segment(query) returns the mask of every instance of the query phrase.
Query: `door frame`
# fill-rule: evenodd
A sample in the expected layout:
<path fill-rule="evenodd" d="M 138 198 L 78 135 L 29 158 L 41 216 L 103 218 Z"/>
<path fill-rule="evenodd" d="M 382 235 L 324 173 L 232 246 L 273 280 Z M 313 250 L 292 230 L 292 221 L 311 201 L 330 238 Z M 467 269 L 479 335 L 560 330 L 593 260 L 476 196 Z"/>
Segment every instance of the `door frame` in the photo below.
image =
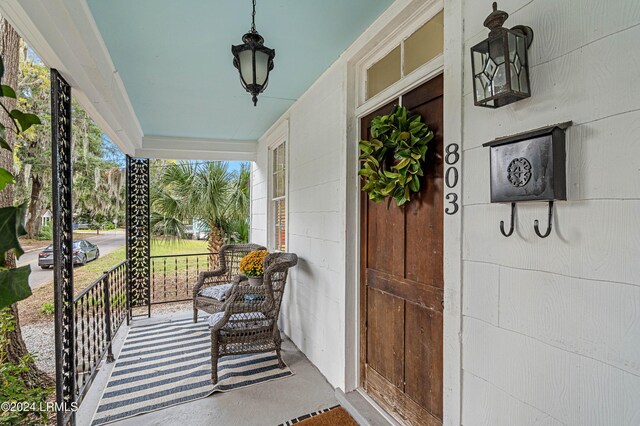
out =
<path fill-rule="evenodd" d="M 444 246 L 443 257 L 445 302 L 443 316 L 443 424 L 452 426 L 461 424 L 462 376 L 461 352 L 462 300 L 462 107 L 464 64 L 462 53 L 464 48 L 462 8 L 459 3 L 440 0 L 400 0 L 390 7 L 389 14 L 382 23 L 377 21 L 347 52 L 347 142 L 346 175 L 347 179 L 346 204 L 346 300 L 345 391 L 357 390 L 362 392 L 361 309 L 361 275 L 360 200 L 358 146 L 360 138 L 360 118 L 379 107 L 444 72 L 444 131 L 446 135 L 445 148 L 451 144 L 458 144 L 460 159 L 454 166 L 445 164 L 445 168 L 455 168 L 459 177 L 457 185 L 453 188 L 447 188 L 444 195 L 452 193 L 457 197 L 460 207 L 455 215 L 444 214 Z M 445 52 L 375 96 L 365 102 L 363 92 L 367 67 L 386 54 L 417 29 L 444 8 Z"/>

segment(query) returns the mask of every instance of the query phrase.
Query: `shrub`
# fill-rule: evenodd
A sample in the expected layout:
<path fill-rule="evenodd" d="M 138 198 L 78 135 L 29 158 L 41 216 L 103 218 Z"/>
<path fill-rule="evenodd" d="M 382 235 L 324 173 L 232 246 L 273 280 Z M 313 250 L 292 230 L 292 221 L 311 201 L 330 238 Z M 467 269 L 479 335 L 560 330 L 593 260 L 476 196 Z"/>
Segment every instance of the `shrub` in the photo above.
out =
<path fill-rule="evenodd" d="M 22 425 L 45 424 L 49 422 L 48 412 L 39 410 L 40 405 L 45 407 L 53 388 L 30 387 L 24 378 L 34 360 L 32 355 L 25 356 L 17 363 L 8 362 L 7 358 L 8 332 L 15 330 L 15 322 L 8 308 L 0 310 L 0 384 L 0 402 L 25 402 L 32 403 L 35 410 L 31 411 L 0 411 L 0 424 L 7 425 Z"/>
<path fill-rule="evenodd" d="M 40 240 L 52 240 L 53 238 L 53 230 L 51 225 L 47 224 L 42 227 L 38 236 L 39 241 Z"/>
<path fill-rule="evenodd" d="M 52 302 L 46 302 L 42 304 L 42 306 L 38 309 L 38 313 L 39 312 L 46 315 L 53 315 L 55 311 L 54 303 Z"/>

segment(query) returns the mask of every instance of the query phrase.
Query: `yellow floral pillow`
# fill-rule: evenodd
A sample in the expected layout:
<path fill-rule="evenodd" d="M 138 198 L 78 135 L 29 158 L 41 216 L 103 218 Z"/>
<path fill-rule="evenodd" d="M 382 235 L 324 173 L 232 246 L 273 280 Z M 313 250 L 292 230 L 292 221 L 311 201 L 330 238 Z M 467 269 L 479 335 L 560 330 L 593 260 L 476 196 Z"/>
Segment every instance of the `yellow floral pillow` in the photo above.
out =
<path fill-rule="evenodd" d="M 265 250 L 258 250 L 251 252 L 241 259 L 240 264 L 240 271 L 245 275 L 251 277 L 259 276 L 263 276 L 264 272 L 264 261 L 265 257 L 270 253 Z"/>

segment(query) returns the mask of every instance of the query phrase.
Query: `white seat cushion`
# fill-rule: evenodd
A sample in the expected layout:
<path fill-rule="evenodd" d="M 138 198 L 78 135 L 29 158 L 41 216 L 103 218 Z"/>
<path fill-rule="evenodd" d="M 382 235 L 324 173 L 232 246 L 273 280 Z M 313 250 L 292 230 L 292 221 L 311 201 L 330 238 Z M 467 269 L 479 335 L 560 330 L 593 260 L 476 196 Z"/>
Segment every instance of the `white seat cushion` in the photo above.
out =
<path fill-rule="evenodd" d="M 224 284 L 206 287 L 198 292 L 198 296 L 206 297 L 215 299 L 219 301 L 224 301 L 228 296 L 232 288 L 233 284 L 229 283 L 228 284 Z"/>

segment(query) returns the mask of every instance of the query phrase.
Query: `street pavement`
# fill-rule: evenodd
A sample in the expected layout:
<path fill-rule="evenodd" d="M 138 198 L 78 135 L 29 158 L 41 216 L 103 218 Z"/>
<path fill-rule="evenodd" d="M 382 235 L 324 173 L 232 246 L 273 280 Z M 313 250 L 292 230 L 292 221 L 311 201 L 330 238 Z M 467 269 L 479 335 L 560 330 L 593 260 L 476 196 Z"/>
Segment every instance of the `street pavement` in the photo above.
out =
<path fill-rule="evenodd" d="M 49 282 L 53 281 L 53 268 L 44 270 L 39 267 L 37 263 L 38 259 L 38 255 L 43 249 L 39 249 L 22 255 L 18 263 L 19 267 L 30 263 L 32 271 L 29 278 L 30 288 L 35 289 Z M 100 256 L 107 255 L 125 243 L 125 231 L 118 231 L 116 232 L 109 232 L 98 236 L 94 234 L 88 234 L 83 238 L 97 245 L 100 251 Z"/>

